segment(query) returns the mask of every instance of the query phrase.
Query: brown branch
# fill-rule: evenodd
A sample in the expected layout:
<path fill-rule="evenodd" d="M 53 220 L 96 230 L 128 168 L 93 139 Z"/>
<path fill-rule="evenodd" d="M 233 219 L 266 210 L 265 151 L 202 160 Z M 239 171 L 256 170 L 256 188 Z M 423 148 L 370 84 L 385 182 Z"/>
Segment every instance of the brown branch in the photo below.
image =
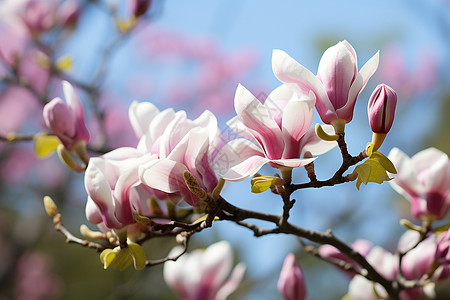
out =
<path fill-rule="evenodd" d="M 100 252 L 109 247 L 107 247 L 101 244 L 81 239 L 73 235 L 63 224 L 61 215 L 58 212 L 53 218 L 53 223 L 55 224 L 54 229 L 59 232 L 63 234 L 66 238 L 66 243 L 71 243 L 78 244 L 85 247 L 93 249 L 97 252 Z"/>

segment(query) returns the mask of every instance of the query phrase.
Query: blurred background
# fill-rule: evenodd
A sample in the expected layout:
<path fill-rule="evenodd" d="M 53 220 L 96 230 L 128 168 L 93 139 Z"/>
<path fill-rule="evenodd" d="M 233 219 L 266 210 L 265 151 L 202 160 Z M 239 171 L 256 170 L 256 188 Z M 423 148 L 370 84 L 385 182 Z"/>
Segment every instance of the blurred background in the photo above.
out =
<path fill-rule="evenodd" d="M 227 130 L 226 121 L 234 116 L 233 100 L 236 87 L 240 82 L 262 100 L 280 84 L 271 71 L 272 49 L 282 49 L 315 74 L 324 49 L 346 39 L 357 51 L 359 68 L 379 50 L 380 66 L 357 100 L 353 121 L 345 128 L 349 152 L 356 156 L 372 138 L 367 116 L 367 102 L 375 86 L 385 82 L 398 92 L 398 104 L 394 124 L 380 151 L 387 155 L 394 146 L 410 155 L 432 146 L 450 154 L 449 123 L 450 99 L 450 0 L 315 1 L 231 0 L 152 1 L 149 9 L 130 31 L 126 31 L 131 15 L 128 1 L 75 1 L 76 10 L 70 10 L 71 1 L 36 1 L 41 7 L 25 25 L 27 0 L 0 0 L 0 135 L 6 137 L 12 132 L 27 135 L 44 130 L 41 106 L 56 96 L 62 96 L 61 79 L 66 79 L 75 85 L 84 105 L 92 147 L 105 145 L 109 148 L 136 145 L 137 141 L 128 122 L 128 107 L 133 100 L 153 102 L 160 110 L 171 107 L 186 110 L 189 118 L 194 119 L 205 109 L 211 110 L 219 119 L 219 128 Z M 136 271 L 103 270 L 97 253 L 77 245 L 65 245 L 63 236 L 53 230 L 51 221 L 43 209 L 42 196 L 51 194 L 61 210 L 66 227 L 76 234 L 81 224 L 87 224 L 84 208 L 87 195 L 84 189 L 83 175 L 66 170 L 55 155 L 43 159 L 37 159 L 31 142 L 10 143 L 0 140 L 0 299 L 177 299 L 162 280 L 162 266 Z M 321 231 L 331 228 L 336 236 L 349 243 L 362 237 L 393 252 L 404 229 L 399 224 L 400 217 L 412 220 L 407 201 L 395 193 L 388 184 L 370 184 L 357 191 L 353 183 L 328 188 L 296 191 L 293 196 L 297 201 L 291 215 L 293 224 Z M 257 238 L 248 230 L 227 222 L 216 222 L 212 228 L 194 236 L 190 248 L 202 247 L 225 238 L 235 248 L 235 260 L 247 263 L 245 281 L 229 299 L 280 299 L 276 286 L 283 260 L 288 253 L 294 252 L 305 274 L 310 299 L 341 299 L 347 290 L 348 278 L 334 268 L 305 253 L 296 238 L 276 235 Z M 282 200 L 268 192 L 261 194 L 250 194 L 250 181 L 227 183 L 223 195 L 227 200 L 240 207 L 273 213 L 282 213 Z M 315 161 L 318 179 L 328 179 L 341 163 L 339 150 L 335 149 Z M 150 258 L 164 257 L 176 243 L 170 239 L 147 242 L 145 249 Z M 308 181 L 302 169 L 294 171 L 294 182 L 299 183 Z M 274 170 L 267 166 L 259 172 L 265 175 L 273 175 Z M 50 71 L 47 61 L 53 61 L 59 69 Z M 321 122 L 317 115 L 314 123 Z"/>

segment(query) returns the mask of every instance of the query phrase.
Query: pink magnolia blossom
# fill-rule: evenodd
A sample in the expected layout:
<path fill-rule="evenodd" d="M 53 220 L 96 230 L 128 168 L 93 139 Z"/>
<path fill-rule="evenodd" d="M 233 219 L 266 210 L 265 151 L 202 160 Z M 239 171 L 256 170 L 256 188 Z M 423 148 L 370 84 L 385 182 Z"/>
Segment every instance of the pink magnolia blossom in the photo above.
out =
<path fill-rule="evenodd" d="M 394 119 L 395 111 L 397 100 L 397 95 L 394 90 L 385 84 L 381 84 L 376 87 L 369 100 L 368 105 L 368 111 L 369 121 L 372 131 L 376 133 L 388 133 L 393 123 Z"/>
<path fill-rule="evenodd" d="M 436 254 L 435 254 L 437 261 L 443 264 L 445 264 L 450 265 L 450 230 L 447 230 L 447 231 L 439 235 L 437 242 Z"/>
<path fill-rule="evenodd" d="M 389 158 L 397 168 L 397 174 L 392 175 L 394 178 L 390 183 L 395 190 L 411 202 L 411 210 L 414 217 L 418 219 L 430 221 L 437 220 L 444 218 L 447 213 L 450 203 L 450 162 L 446 154 L 434 148 L 429 148 L 417 153 L 411 158 L 396 147 L 390 151 Z"/>
<path fill-rule="evenodd" d="M 282 82 L 295 84 L 295 87 L 306 93 L 312 91 L 316 99 L 316 108 L 323 122 L 330 125 L 335 119 L 343 119 L 347 123 L 352 120 L 354 107 L 357 97 L 376 70 L 379 62 L 379 55 L 377 52 L 358 72 L 356 51 L 348 42 L 344 40 L 326 50 L 323 55 L 319 64 L 317 76 L 304 67 L 283 51 L 274 49 L 272 61 L 273 71 L 276 77 Z"/>
<path fill-rule="evenodd" d="M 403 258 L 401 266 L 403 276 L 409 280 L 417 280 L 429 272 L 435 258 L 436 240 L 436 235 L 431 235 L 414 248 L 413 247 L 418 241 L 419 235 L 417 232 L 407 231 L 401 238 L 398 245 L 398 251 L 407 252 Z M 383 276 L 389 280 L 393 280 L 397 278 L 399 257 L 377 246 L 372 248 L 366 257 L 367 261 Z M 377 284 L 373 285 L 373 283 L 360 275 L 356 275 L 351 281 L 349 285 L 349 294 L 352 300 L 375 300 L 379 299 L 373 292 L 374 288 L 380 296 L 387 299 L 387 295 L 386 291 L 381 285 Z M 434 295 L 434 282 L 419 288 L 405 289 L 400 292 L 400 300 L 412 300 L 419 299 L 424 296 L 431 297 Z M 436 277 L 432 277 L 431 280 L 436 280 Z"/>
<path fill-rule="evenodd" d="M 149 187 L 168 193 L 179 193 L 187 203 L 193 206 L 198 206 L 199 198 L 190 191 L 184 179 L 184 172 L 189 171 L 196 179 L 200 187 L 206 192 L 212 192 L 219 182 L 212 166 L 212 157 L 220 142 L 216 117 L 207 110 L 194 120 L 188 119 L 184 111 L 175 112 L 171 109 L 160 112 L 152 105 L 147 104 L 144 110 L 134 110 L 132 122 L 136 132 L 141 137 L 137 149 L 144 153 L 157 154 L 158 159 L 141 165 L 139 172 L 141 181 Z M 139 104 L 142 108 L 146 104 Z"/>
<path fill-rule="evenodd" d="M 12 282 L 14 289 L 15 299 L 25 300 L 60 299 L 64 290 L 64 281 L 54 272 L 54 262 L 51 257 L 40 253 L 24 253 L 18 260 L 14 276 Z"/>
<path fill-rule="evenodd" d="M 303 274 L 299 266 L 296 261 L 294 254 L 290 253 L 286 258 L 283 265 L 278 282 L 278 290 L 286 300 L 302 300 L 306 299 L 307 292 Z"/>
<path fill-rule="evenodd" d="M 53 131 L 53 132 L 61 141 L 68 150 L 72 150 L 73 146 L 80 141 L 87 144 L 89 140 L 89 133 L 87 130 L 84 120 L 84 113 L 82 105 L 71 84 L 65 81 L 62 81 L 63 89 L 67 104 L 58 97 L 46 104 L 43 110 L 43 114 L 46 126 Z"/>
<path fill-rule="evenodd" d="M 138 17 L 146 13 L 151 3 L 151 0 L 130 0 L 128 1 L 129 9 L 132 13 L 134 16 Z"/>
<path fill-rule="evenodd" d="M 164 265 L 164 278 L 167 284 L 179 295 L 182 300 L 224 300 L 229 295 L 234 292 L 242 280 L 245 270 L 245 265 L 240 263 L 231 271 L 233 263 L 233 250 L 225 240 L 211 245 L 206 250 L 195 250 L 190 253 L 186 253 L 175 261 L 167 261 Z M 168 256 L 172 257 L 181 252 L 181 247 L 175 247 Z"/>
<path fill-rule="evenodd" d="M 325 258 L 329 258 L 334 259 L 345 262 L 349 264 L 354 265 L 352 266 L 358 270 L 361 268 L 357 264 L 333 246 L 329 245 L 321 245 L 318 250 L 320 255 Z M 354 250 L 361 254 L 364 258 L 369 254 L 372 247 L 372 243 L 366 240 L 362 239 L 357 239 L 351 246 Z M 356 273 L 349 271 L 345 273 L 351 277 L 353 277 Z"/>
<path fill-rule="evenodd" d="M 53 0 L 28 0 L 21 15 L 24 22 L 28 27 L 31 33 L 36 34 L 49 30 L 55 23 L 56 17 L 57 5 L 57 1 Z"/>
<path fill-rule="evenodd" d="M 91 223 L 96 224 L 104 223 L 107 228 L 121 228 L 135 222 L 134 213 L 143 209 L 143 205 L 141 205 L 141 198 L 136 187 L 141 184 L 139 180 L 138 171 L 139 166 L 149 160 L 157 158 L 149 154 L 143 156 L 136 148 L 123 147 L 112 151 L 100 157 L 91 158 L 85 173 L 85 185 L 88 196 L 86 207 L 86 214 L 87 218 Z"/>
<path fill-rule="evenodd" d="M 226 123 L 230 129 L 245 138 L 234 138 L 224 146 L 215 158 L 215 164 L 224 179 L 232 181 L 240 181 L 253 175 L 266 163 L 276 168 L 293 168 L 305 165 L 314 160 L 311 156 L 303 158 L 307 152 L 312 155 L 318 155 L 328 151 L 335 146 L 337 142 L 326 142 L 317 137 L 314 130 L 311 126 L 315 99 L 313 95 L 299 95 L 287 86 L 283 85 L 274 90 L 263 104 L 244 87 L 239 84 L 235 96 L 235 108 L 237 116 Z M 334 133 L 330 127 L 324 127 L 329 133 Z"/>
<path fill-rule="evenodd" d="M 74 27 L 77 23 L 79 19 L 81 12 L 81 7 L 78 1 L 74 0 L 67 0 L 65 1 L 59 5 L 58 10 L 57 17 L 59 22 L 62 26 L 69 27 Z"/>
<path fill-rule="evenodd" d="M 377 271 L 378 272 L 387 279 L 391 280 L 395 278 L 397 273 L 398 257 L 380 247 L 376 246 L 371 249 L 371 250 L 366 257 L 367 261 L 372 264 Z M 373 293 L 374 287 L 378 294 L 386 300 L 388 296 L 384 288 L 378 284 L 373 285 L 373 283 L 360 275 L 354 276 L 349 285 L 348 292 L 352 300 L 378 300 L 379 298 Z"/>

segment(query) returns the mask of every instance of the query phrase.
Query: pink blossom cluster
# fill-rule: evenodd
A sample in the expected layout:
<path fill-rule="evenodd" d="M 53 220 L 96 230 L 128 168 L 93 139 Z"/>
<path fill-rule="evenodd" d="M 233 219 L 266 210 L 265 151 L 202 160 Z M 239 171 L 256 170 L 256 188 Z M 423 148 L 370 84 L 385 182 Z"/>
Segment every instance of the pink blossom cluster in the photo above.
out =
<path fill-rule="evenodd" d="M 233 133 L 233 138 L 223 136 L 218 128 L 216 117 L 209 111 L 205 111 L 195 120 L 188 119 L 185 112 L 168 109 L 161 111 L 149 102 L 133 103 L 129 110 L 130 122 L 139 140 L 137 147 L 119 148 L 99 157 L 91 158 L 85 176 L 85 185 L 89 196 L 86 211 L 89 220 L 93 223 L 116 229 L 135 223 L 135 213 L 151 214 L 147 203 L 148 197 L 164 201 L 178 199 L 194 207 L 200 206 L 206 197 L 217 198 L 220 191 L 219 180 L 240 181 L 252 176 L 266 163 L 283 171 L 306 165 L 337 145 L 335 141 L 324 141 L 316 135 L 312 123 L 315 106 L 325 123 L 334 123 L 335 119 L 348 122 L 352 119 L 354 103 L 357 96 L 377 67 L 378 55 L 374 56 L 367 65 L 358 73 L 355 50 L 345 40 L 328 49 L 322 58 L 317 77 L 280 50 L 273 51 L 273 72 L 283 83 L 271 93 L 263 104 L 242 85 L 238 86 L 234 99 L 236 114 L 228 123 L 229 129 L 226 134 Z M 323 126 L 329 134 L 335 134 L 332 126 Z M 186 173 L 190 173 L 196 182 L 188 182 Z M 45 115 L 47 122 L 49 114 L 50 108 Z M 345 84 L 335 78 L 342 78 Z"/>
<path fill-rule="evenodd" d="M 352 245 L 353 249 L 366 258 L 368 262 L 372 264 L 378 272 L 388 280 L 395 280 L 400 276 L 407 280 L 417 280 L 422 281 L 422 284 L 414 288 L 409 288 L 400 292 L 400 299 L 407 300 L 420 299 L 425 296 L 433 299 L 435 294 L 434 290 L 436 285 L 444 281 L 450 274 L 449 239 L 450 235 L 449 231 L 438 234 L 430 234 L 423 241 L 416 245 L 419 241 L 419 233 L 416 231 L 408 230 L 401 238 L 398 244 L 396 255 L 378 246 L 373 246 L 369 241 L 363 240 L 358 240 Z M 355 273 L 354 271 L 346 271 L 351 279 L 348 290 L 348 293 L 351 299 L 360 300 L 386 298 L 388 295 L 382 286 L 369 281 L 364 277 Z M 360 271 L 360 267 L 332 246 L 328 245 L 324 245 L 319 248 L 319 252 L 322 257 L 329 258 L 347 263 L 353 266 L 354 270 Z M 403 253 L 401 258 L 398 253 Z M 401 270 L 398 269 L 401 264 Z"/>

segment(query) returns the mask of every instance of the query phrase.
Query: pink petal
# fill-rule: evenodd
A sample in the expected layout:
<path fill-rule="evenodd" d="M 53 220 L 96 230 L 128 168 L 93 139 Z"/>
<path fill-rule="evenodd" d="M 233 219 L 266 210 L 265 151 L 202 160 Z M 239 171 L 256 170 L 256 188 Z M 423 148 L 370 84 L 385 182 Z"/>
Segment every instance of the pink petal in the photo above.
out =
<path fill-rule="evenodd" d="M 337 142 L 333 141 L 325 141 L 321 139 L 316 135 L 314 127 L 311 127 L 304 135 L 300 142 L 301 156 L 302 157 L 308 152 L 315 156 L 323 154 L 329 151 L 337 146 Z M 329 125 L 322 125 L 322 127 L 327 134 L 331 135 L 335 134 L 333 126 Z"/>
<path fill-rule="evenodd" d="M 352 46 L 346 42 L 341 42 L 327 49 L 324 53 L 319 63 L 317 76 L 324 86 L 330 101 L 336 111 L 341 108 L 346 104 L 350 87 L 357 73 L 357 68 L 356 55 Z"/>
<path fill-rule="evenodd" d="M 287 104 L 292 101 L 298 100 L 298 95 L 295 91 L 295 87 L 290 84 L 282 84 L 271 92 L 267 97 L 264 103 L 264 105 L 269 111 L 273 118 L 280 128 L 282 128 L 282 123 L 283 113 Z"/>
<path fill-rule="evenodd" d="M 241 138 L 230 141 L 219 152 L 214 159 L 214 167 L 219 175 L 220 173 L 224 179 L 234 181 L 240 181 L 253 175 L 257 172 L 268 159 L 265 159 L 264 154 L 260 148 L 251 141 Z"/>
<path fill-rule="evenodd" d="M 240 263 L 235 266 L 230 276 L 225 283 L 221 286 L 216 295 L 216 296 L 215 300 L 225 300 L 230 294 L 234 292 L 242 281 L 246 268 L 245 264 L 244 263 Z"/>
<path fill-rule="evenodd" d="M 91 159 L 87 169 L 85 173 L 85 187 L 89 195 L 96 205 L 100 211 L 104 222 L 107 227 L 112 228 L 119 228 L 123 225 L 116 219 L 115 214 L 115 206 L 112 195 L 111 188 L 107 180 L 96 164 L 97 160 Z"/>
<path fill-rule="evenodd" d="M 266 107 L 261 104 L 246 88 L 241 85 L 239 85 L 236 91 L 235 98 L 235 106 L 236 112 L 241 119 L 245 126 L 254 131 L 258 135 L 254 137 L 259 140 L 266 154 L 270 158 L 280 158 L 283 151 L 283 143 L 280 129 L 270 114 Z"/>
<path fill-rule="evenodd" d="M 396 168 L 398 174 L 391 174 L 395 178 L 389 182 L 392 188 L 398 192 L 409 199 L 411 198 L 411 195 L 420 195 L 424 190 L 422 185 L 418 182 L 417 178 L 417 174 L 414 168 L 413 162 L 407 155 L 397 148 L 393 148 L 389 153 L 388 157 L 392 162 Z"/>
<path fill-rule="evenodd" d="M 311 72 L 306 68 L 300 64 L 282 50 L 274 50 L 272 58 L 272 66 L 274 74 L 281 82 L 288 83 L 295 83 L 301 90 L 304 94 L 308 94 L 312 90 L 316 97 L 316 108 L 321 116 L 327 116 L 330 122 L 336 115 L 335 110 L 331 102 L 321 81 Z"/>
<path fill-rule="evenodd" d="M 153 120 L 160 112 L 156 107 L 156 106 L 149 102 L 145 102 L 139 103 L 137 101 L 133 101 L 129 108 L 129 111 L 128 111 L 130 122 L 137 137 L 139 138 L 143 136 L 149 129 L 149 125 Z"/>
<path fill-rule="evenodd" d="M 187 169 L 185 165 L 168 159 L 158 159 L 142 164 L 139 168 L 139 177 L 142 183 L 152 188 L 168 193 L 180 193 L 185 201 L 192 206 L 198 205 L 199 198 L 191 193 L 187 186 L 182 173 Z"/>
<path fill-rule="evenodd" d="M 363 89 L 372 75 L 374 74 L 378 67 L 379 61 L 379 52 L 377 52 L 361 69 L 357 75 L 349 91 L 348 96 L 348 100 L 346 104 L 341 109 L 337 110 L 339 117 L 345 119 L 349 122 L 352 119 L 354 106 L 358 95 Z"/>
<path fill-rule="evenodd" d="M 284 143 L 284 147 L 283 158 L 300 158 L 300 140 L 311 127 L 312 121 L 314 116 L 313 111 L 315 99 L 313 98 L 308 100 L 294 101 L 289 102 L 284 109 L 282 123 L 282 132 Z M 310 96 L 314 97 L 312 91 Z"/>

